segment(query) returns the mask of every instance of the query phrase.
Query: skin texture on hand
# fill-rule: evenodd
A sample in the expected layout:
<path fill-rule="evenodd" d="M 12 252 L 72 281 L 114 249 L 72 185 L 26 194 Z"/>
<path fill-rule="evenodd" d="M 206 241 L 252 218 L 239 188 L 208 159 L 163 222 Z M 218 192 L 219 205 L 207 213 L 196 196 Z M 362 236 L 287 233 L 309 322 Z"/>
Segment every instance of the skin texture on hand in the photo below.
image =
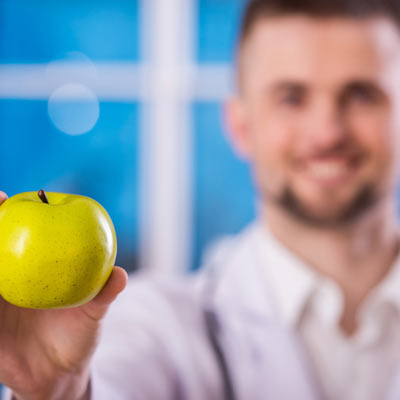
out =
<path fill-rule="evenodd" d="M 26 400 L 53 399 L 73 400 L 86 398 L 90 373 L 90 361 L 98 340 L 101 320 L 104 316 L 110 304 L 125 287 L 127 280 L 127 274 L 121 267 L 114 267 L 111 276 L 102 290 L 93 300 L 79 307 L 55 310 L 49 309 L 44 310 L 20 308 L 10 304 L 0 297 L 0 357 L 2 361 L 0 367 L 0 382 L 12 389 L 16 399 Z M 0 191 L 0 205 L 4 202 L 7 197 L 4 193 Z"/>
<path fill-rule="evenodd" d="M 0 206 L 7 198 L 7 196 L 4 192 L 0 191 Z"/>

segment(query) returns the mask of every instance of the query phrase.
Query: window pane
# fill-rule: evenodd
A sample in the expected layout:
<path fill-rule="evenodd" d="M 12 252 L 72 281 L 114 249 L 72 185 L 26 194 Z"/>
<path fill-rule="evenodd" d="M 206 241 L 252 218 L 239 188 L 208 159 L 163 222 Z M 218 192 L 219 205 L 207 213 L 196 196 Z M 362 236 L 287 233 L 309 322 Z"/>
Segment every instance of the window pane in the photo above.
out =
<path fill-rule="evenodd" d="M 98 0 L 94 1 L 84 0 L 79 1 L 63 0 L 1 0 L 0 5 L 0 63 L 27 63 L 46 62 L 60 58 L 64 58 L 66 53 L 75 52 L 81 52 L 93 60 L 117 60 L 130 61 L 139 59 L 139 45 L 138 0 Z"/>
<path fill-rule="evenodd" d="M 241 13 L 246 0 L 197 0 L 197 16 L 198 20 L 197 25 L 197 34 L 198 38 L 197 49 L 197 58 L 200 63 L 213 62 L 225 62 L 232 61 L 234 53 L 235 43 L 240 22 Z"/>
<path fill-rule="evenodd" d="M 87 133 L 73 136 L 64 133 L 56 128 L 49 117 L 47 101 L 38 101 L 3 99 L 0 103 L 0 190 L 6 191 L 10 195 L 26 191 L 35 191 L 41 188 L 50 191 L 73 193 L 89 196 L 100 202 L 106 209 L 114 222 L 118 239 L 118 263 L 129 269 L 134 268 L 137 248 L 137 213 L 138 103 L 100 103 L 100 111 L 98 120 L 94 128 Z"/>

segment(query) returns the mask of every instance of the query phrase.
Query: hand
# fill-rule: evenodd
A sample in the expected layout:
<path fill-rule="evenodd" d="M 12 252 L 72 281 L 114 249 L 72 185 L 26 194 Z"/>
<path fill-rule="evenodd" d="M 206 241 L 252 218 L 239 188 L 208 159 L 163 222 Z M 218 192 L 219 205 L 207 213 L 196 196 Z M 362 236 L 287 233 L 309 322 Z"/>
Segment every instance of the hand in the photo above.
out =
<path fill-rule="evenodd" d="M 74 400 L 84 398 L 88 388 L 90 369 L 90 361 L 97 344 L 101 321 L 111 303 L 126 286 L 127 274 L 122 268 L 115 267 L 109 279 L 103 289 L 93 300 L 86 304 L 78 307 L 67 309 L 51 309 L 43 310 L 20 308 L 10 304 L 0 297 L 0 382 L 11 388 L 16 399 L 29 400 L 69 399 Z M 0 206 L 7 197 L 4 193 L 0 191 Z"/>

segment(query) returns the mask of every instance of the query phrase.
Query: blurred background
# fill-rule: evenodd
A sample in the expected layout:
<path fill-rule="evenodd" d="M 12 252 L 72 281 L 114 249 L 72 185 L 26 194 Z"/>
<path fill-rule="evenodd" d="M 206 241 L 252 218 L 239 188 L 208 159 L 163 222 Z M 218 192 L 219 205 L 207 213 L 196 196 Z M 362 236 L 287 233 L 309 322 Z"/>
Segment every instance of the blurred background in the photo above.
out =
<path fill-rule="evenodd" d="M 254 214 L 253 193 L 247 166 L 236 158 L 229 146 L 223 125 L 222 104 L 233 89 L 232 69 L 235 41 L 244 0 L 7 0 L 0 0 L 0 189 L 12 196 L 18 192 L 44 190 L 81 194 L 94 198 L 106 208 L 114 222 L 118 239 L 118 263 L 130 271 L 143 267 L 167 274 L 197 269 L 201 263 L 201 256 L 208 245 L 223 235 L 237 232 L 251 220 Z"/>

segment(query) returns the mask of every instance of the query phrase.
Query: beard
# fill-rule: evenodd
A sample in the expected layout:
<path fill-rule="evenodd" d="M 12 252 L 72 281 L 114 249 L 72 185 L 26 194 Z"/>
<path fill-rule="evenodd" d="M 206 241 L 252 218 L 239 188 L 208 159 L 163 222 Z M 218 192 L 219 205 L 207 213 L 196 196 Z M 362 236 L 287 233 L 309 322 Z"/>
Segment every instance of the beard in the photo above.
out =
<path fill-rule="evenodd" d="M 315 228 L 337 228 L 349 225 L 363 215 L 379 202 L 379 196 L 372 184 L 366 184 L 361 188 L 353 199 L 339 210 L 329 215 L 318 215 L 310 210 L 295 193 L 290 186 L 286 186 L 278 196 L 267 196 L 278 206 L 301 222 Z"/>

